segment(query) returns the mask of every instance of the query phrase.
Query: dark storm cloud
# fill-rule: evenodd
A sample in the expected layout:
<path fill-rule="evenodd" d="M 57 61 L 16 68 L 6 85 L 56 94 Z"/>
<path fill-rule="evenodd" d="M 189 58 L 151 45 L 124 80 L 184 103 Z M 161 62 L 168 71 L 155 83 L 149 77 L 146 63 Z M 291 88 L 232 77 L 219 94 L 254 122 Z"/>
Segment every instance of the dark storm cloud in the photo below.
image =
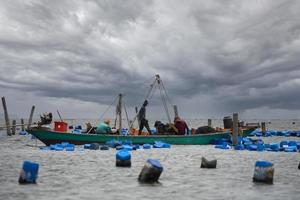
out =
<path fill-rule="evenodd" d="M 160 73 L 173 101 L 183 101 L 187 99 L 197 99 L 205 97 L 205 103 L 218 102 L 219 106 L 211 105 L 211 109 L 219 109 L 225 112 L 240 111 L 262 107 L 276 108 L 289 110 L 300 109 L 299 99 L 300 73 L 299 59 L 300 47 L 300 23 L 298 19 L 300 12 L 300 2 L 295 0 L 281 1 L 262 0 L 250 1 L 231 0 L 227 1 L 175 1 L 95 1 L 12 1 L 2 2 L 0 8 L 0 84 L 3 89 L 32 92 L 37 96 L 78 99 L 83 101 L 109 104 L 119 92 L 125 93 L 128 104 L 133 105 L 140 104 L 151 82 L 150 78 L 156 73 Z"/>

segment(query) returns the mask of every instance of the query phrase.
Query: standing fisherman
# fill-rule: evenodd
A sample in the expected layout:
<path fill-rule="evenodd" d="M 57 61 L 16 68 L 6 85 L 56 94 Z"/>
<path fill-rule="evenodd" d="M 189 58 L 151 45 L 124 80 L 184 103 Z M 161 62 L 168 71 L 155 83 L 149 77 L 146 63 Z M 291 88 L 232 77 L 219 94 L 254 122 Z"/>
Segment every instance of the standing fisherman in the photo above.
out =
<path fill-rule="evenodd" d="M 149 126 L 148 121 L 146 118 L 146 106 L 148 105 L 148 101 L 146 99 L 143 104 L 143 105 L 139 111 L 137 116 L 139 123 L 139 135 L 141 135 L 141 133 L 144 127 L 146 128 L 149 134 L 151 134 L 151 131 Z"/>

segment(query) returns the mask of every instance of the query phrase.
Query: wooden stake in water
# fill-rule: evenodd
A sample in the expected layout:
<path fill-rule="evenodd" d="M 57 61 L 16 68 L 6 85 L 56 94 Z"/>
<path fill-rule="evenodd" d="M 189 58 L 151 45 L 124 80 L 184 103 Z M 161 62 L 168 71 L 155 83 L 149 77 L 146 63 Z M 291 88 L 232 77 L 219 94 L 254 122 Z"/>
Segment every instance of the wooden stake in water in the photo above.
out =
<path fill-rule="evenodd" d="M 266 133 L 266 123 L 265 122 L 261 122 L 261 127 L 263 135 L 264 134 Z"/>
<path fill-rule="evenodd" d="M 208 119 L 208 127 L 212 127 L 212 120 L 210 119 Z"/>
<path fill-rule="evenodd" d="M 4 112 L 5 119 L 7 130 L 7 135 L 10 136 L 11 136 L 11 131 L 9 118 L 7 109 L 6 104 L 5 97 L 2 97 L 2 101 Z"/>
<path fill-rule="evenodd" d="M 177 105 L 173 105 L 174 113 L 175 117 L 179 117 Z"/>
<path fill-rule="evenodd" d="M 35 106 L 32 106 L 32 107 L 29 119 L 27 129 L 31 129 L 30 128 L 32 121 L 33 116 L 35 108 Z"/>
<path fill-rule="evenodd" d="M 238 113 L 233 113 L 233 126 L 232 139 L 232 143 L 234 146 L 237 145 L 238 141 Z"/>
<path fill-rule="evenodd" d="M 13 120 L 12 123 L 12 135 L 15 135 L 16 131 L 16 120 Z"/>
<path fill-rule="evenodd" d="M 21 122 L 21 130 L 24 131 L 25 131 L 24 119 L 22 117 Z"/>

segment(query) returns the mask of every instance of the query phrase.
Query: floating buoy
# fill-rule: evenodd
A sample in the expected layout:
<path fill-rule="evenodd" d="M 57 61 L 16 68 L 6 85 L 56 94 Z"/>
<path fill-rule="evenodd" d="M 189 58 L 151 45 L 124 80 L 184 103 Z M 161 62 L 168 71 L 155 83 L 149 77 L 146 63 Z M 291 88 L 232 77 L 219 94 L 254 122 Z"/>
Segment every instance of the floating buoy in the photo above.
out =
<path fill-rule="evenodd" d="M 216 158 L 215 160 L 208 161 L 205 157 L 204 157 L 202 157 L 201 168 L 216 168 L 217 162 Z"/>
<path fill-rule="evenodd" d="M 117 140 L 109 140 L 111 141 L 107 141 L 105 144 L 110 147 L 112 148 L 116 148 L 118 146 L 122 145 L 122 142 Z"/>
<path fill-rule="evenodd" d="M 65 148 L 67 152 L 68 151 L 74 151 L 75 149 L 75 148 L 74 144 L 67 144 Z"/>
<path fill-rule="evenodd" d="M 19 135 L 28 135 L 28 132 L 24 130 L 25 131 L 21 131 L 20 130 Z"/>
<path fill-rule="evenodd" d="M 66 142 L 63 142 L 60 144 L 64 147 L 65 147 L 70 143 Z"/>
<path fill-rule="evenodd" d="M 163 168 L 159 161 L 155 159 L 148 159 L 139 175 L 138 180 L 143 183 L 151 183 L 158 182 L 158 180 L 163 170 Z"/>
<path fill-rule="evenodd" d="M 131 155 L 129 151 L 125 150 L 121 150 L 117 152 L 116 155 L 116 166 L 119 167 L 131 167 Z"/>
<path fill-rule="evenodd" d="M 130 151 L 133 150 L 133 147 L 129 145 L 123 145 L 123 149 L 126 150 Z"/>
<path fill-rule="evenodd" d="M 38 178 L 38 174 L 39 164 L 37 163 L 32 162 L 28 161 L 24 161 L 23 164 L 22 170 L 21 170 L 19 178 L 19 183 L 21 184 L 32 183 L 36 183 L 36 179 Z"/>
<path fill-rule="evenodd" d="M 118 145 L 120 146 L 116 146 L 116 150 L 120 150 L 124 148 L 123 145 Z"/>
<path fill-rule="evenodd" d="M 254 182 L 262 182 L 272 184 L 273 182 L 273 178 L 274 172 L 273 163 L 266 161 L 256 161 L 255 166 L 254 174 L 253 179 Z"/>
<path fill-rule="evenodd" d="M 149 144 L 143 144 L 143 148 L 146 149 L 151 149 L 151 145 Z"/>
<path fill-rule="evenodd" d="M 90 150 L 99 150 L 100 145 L 97 143 L 94 143 L 90 144 Z"/>
<path fill-rule="evenodd" d="M 104 145 L 100 147 L 100 150 L 109 150 L 109 146 Z"/>

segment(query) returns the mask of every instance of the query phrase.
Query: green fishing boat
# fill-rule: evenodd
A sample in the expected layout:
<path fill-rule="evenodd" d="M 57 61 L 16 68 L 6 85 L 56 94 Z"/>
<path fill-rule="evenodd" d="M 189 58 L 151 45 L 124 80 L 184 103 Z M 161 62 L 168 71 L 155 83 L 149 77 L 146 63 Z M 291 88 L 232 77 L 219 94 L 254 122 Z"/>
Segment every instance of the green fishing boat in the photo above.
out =
<path fill-rule="evenodd" d="M 213 144 L 216 140 L 224 138 L 225 139 L 230 139 L 231 135 L 230 136 L 231 130 L 224 130 L 221 132 L 209 133 L 197 134 L 185 135 L 165 134 L 135 135 L 105 134 L 83 134 L 67 133 L 67 123 L 62 126 L 66 126 L 64 131 L 60 130 L 56 130 L 54 131 L 49 129 L 37 128 L 42 126 L 42 124 L 49 124 L 51 120 L 48 120 L 44 123 L 40 123 L 38 127 L 34 127 L 28 130 L 27 131 L 45 144 L 48 145 L 64 142 L 68 142 L 72 144 L 80 145 L 82 144 L 97 143 L 102 144 L 112 140 L 124 141 L 128 140 L 135 144 L 143 144 L 148 143 L 152 144 L 156 141 L 160 141 L 171 144 L 180 145 L 202 145 Z M 122 130 L 122 108 L 124 105 L 122 102 L 122 94 L 119 94 L 118 104 L 116 107 L 116 115 L 118 116 L 119 126 L 119 130 Z M 156 75 L 154 81 L 151 85 L 150 89 L 145 97 L 148 98 L 152 92 L 153 88 L 165 89 L 159 75 Z M 164 107 L 170 124 L 171 124 L 171 120 L 169 112 L 165 102 L 163 102 Z M 247 136 L 253 129 L 247 129 L 243 131 L 243 136 Z M 137 114 L 128 126 L 128 127 L 132 127 L 133 123 L 137 116 Z M 178 116 L 177 108 L 174 108 L 175 116 Z M 169 96 L 161 96 L 161 99 L 165 100 Z M 160 94 L 166 94 L 166 91 L 161 91 Z M 117 116 L 115 122 L 115 126 L 116 128 Z M 90 133 L 91 128 L 86 132 Z M 125 107 L 124 109 L 127 115 Z"/>
<path fill-rule="evenodd" d="M 129 135 L 125 136 L 119 135 L 111 135 L 89 134 L 77 134 L 61 132 L 58 132 L 33 128 L 27 131 L 46 145 L 57 144 L 55 143 L 67 142 L 78 145 L 84 144 L 95 143 L 103 144 L 104 143 L 111 140 L 125 141 L 127 140 L 132 141 L 133 144 L 143 144 L 148 143 L 152 144 L 156 141 L 160 141 L 172 144 L 179 145 L 203 145 L 212 144 L 216 140 L 223 138 L 230 139 L 230 132 L 222 132 L 202 134 L 192 135 L 155 135 L 139 136 Z"/>

